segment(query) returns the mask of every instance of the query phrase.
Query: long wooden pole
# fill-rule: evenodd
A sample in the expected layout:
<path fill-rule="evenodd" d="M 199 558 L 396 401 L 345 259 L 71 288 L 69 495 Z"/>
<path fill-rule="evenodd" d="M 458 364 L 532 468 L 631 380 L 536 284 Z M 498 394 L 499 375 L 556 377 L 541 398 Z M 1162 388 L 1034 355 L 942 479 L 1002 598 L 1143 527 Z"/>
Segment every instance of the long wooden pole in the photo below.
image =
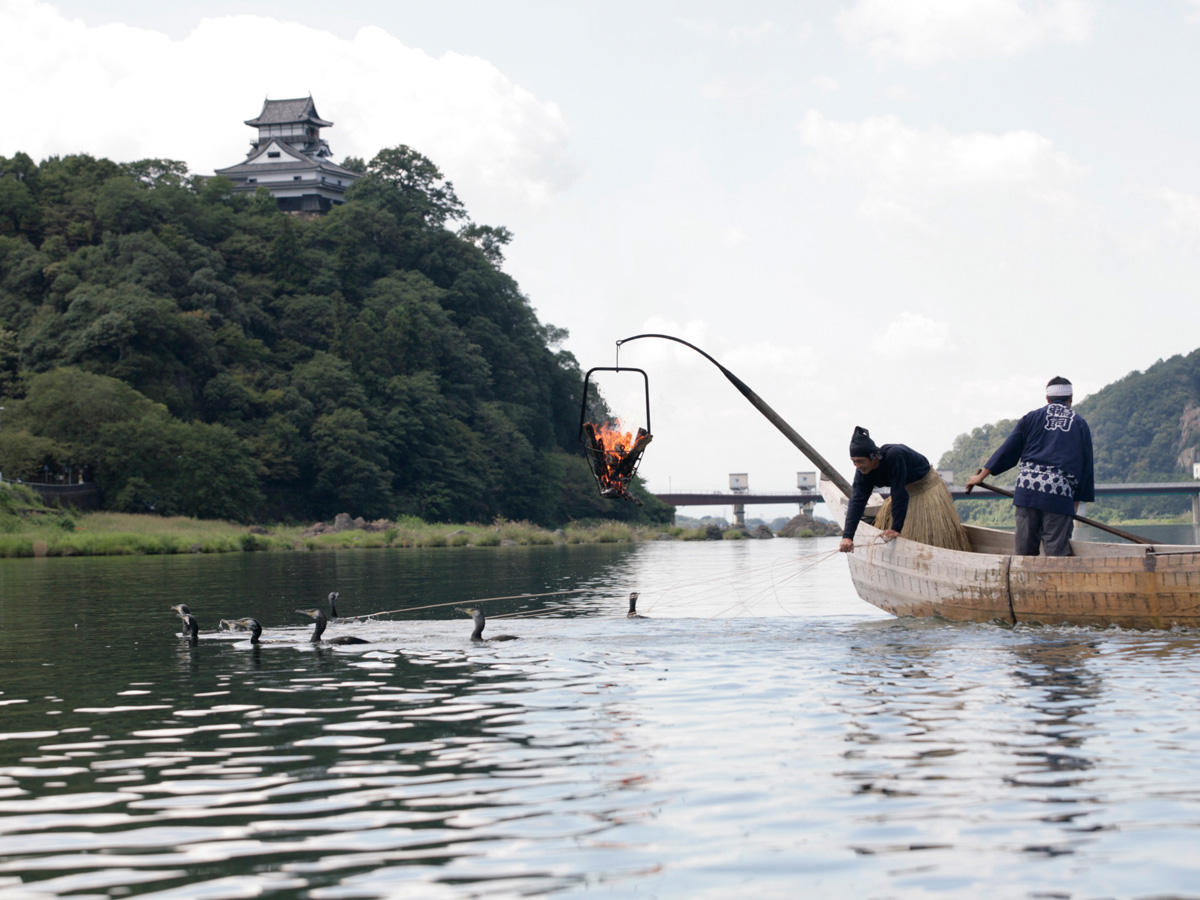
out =
<path fill-rule="evenodd" d="M 823 475 L 840 489 L 849 498 L 852 492 L 850 483 L 814 448 L 800 435 L 760 397 L 735 375 L 704 351 L 684 340 L 670 335 L 653 333 L 636 335 L 616 342 L 618 349 L 624 343 L 642 338 L 659 338 L 673 341 L 684 345 L 699 353 L 715 365 L 736 388 L 821 471 Z"/>
<path fill-rule="evenodd" d="M 1093 519 L 1072 513 L 1072 518 L 1082 523 L 1115 535 L 1133 543 L 1149 545 L 1156 543 L 1138 535 L 1123 531 Z M 1011 498 L 1015 497 L 1013 492 L 1007 490 L 986 482 L 980 482 L 980 486 L 998 494 Z"/>

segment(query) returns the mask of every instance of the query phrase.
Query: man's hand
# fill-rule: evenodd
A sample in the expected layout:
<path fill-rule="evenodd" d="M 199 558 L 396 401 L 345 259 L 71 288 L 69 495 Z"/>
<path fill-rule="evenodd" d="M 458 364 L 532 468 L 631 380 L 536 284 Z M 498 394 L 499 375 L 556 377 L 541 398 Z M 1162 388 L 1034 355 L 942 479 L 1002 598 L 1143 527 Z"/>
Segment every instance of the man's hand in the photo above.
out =
<path fill-rule="evenodd" d="M 840 543 L 839 548 L 839 552 L 848 553 L 854 551 L 854 541 L 850 538 L 843 538 Z"/>
<path fill-rule="evenodd" d="M 880 537 L 886 542 L 890 542 L 900 536 L 900 532 L 893 529 L 888 529 L 881 532 Z"/>
<path fill-rule="evenodd" d="M 976 473 L 969 477 L 965 485 L 965 489 L 967 493 L 971 493 L 972 489 L 983 482 L 987 476 L 991 474 L 990 470 L 985 467 L 977 469 Z"/>

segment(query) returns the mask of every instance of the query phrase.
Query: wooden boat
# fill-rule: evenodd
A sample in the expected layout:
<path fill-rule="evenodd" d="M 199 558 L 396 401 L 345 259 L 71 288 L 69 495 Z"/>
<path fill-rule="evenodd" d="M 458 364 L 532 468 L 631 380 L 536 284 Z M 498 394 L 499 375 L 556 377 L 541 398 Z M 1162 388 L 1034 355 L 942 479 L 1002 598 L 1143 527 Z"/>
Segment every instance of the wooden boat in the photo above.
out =
<path fill-rule="evenodd" d="M 864 520 L 856 530 L 856 549 L 848 555 L 851 578 L 860 598 L 896 616 L 937 616 L 958 621 L 1115 626 L 1142 629 L 1168 629 L 1175 626 L 1200 627 L 1200 546 L 1140 544 L 1072 541 L 1073 557 L 1017 556 L 1012 532 L 967 525 L 972 552 L 948 550 L 899 538 L 887 543 L 877 539 L 880 532 Z M 822 477 L 820 494 L 839 521 L 844 521 L 847 499 L 837 486 Z"/>

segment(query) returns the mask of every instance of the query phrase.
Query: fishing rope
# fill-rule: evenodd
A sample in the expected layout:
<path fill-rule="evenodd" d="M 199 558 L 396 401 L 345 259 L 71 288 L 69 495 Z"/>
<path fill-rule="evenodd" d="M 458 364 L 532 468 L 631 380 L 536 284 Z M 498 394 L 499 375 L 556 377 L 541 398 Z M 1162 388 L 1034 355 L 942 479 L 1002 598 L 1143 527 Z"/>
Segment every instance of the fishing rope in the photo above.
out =
<path fill-rule="evenodd" d="M 758 597 L 774 595 L 781 611 L 789 615 L 794 615 L 785 608 L 779 598 L 779 589 L 784 585 L 800 576 L 819 563 L 831 558 L 839 551 L 835 550 L 818 554 L 809 555 L 811 560 L 808 564 L 788 573 L 784 578 L 777 580 L 774 575 L 774 570 L 777 565 L 786 564 L 777 562 L 771 565 L 769 582 L 747 597 L 731 605 L 708 616 L 709 619 L 722 618 L 736 609 L 739 615 L 746 610 L 752 600 Z"/>
<path fill-rule="evenodd" d="M 706 618 L 719 618 L 735 610 L 744 611 L 754 599 L 774 593 L 782 611 L 788 612 L 778 600 L 779 589 L 824 562 L 839 555 L 840 549 L 805 554 L 793 560 L 775 560 L 762 570 L 751 571 L 748 579 L 753 590 L 743 597 L 738 584 L 714 584 L 711 578 L 700 578 L 672 583 L 659 591 L 659 600 L 647 603 L 639 598 L 645 611 L 669 609 L 675 606 L 695 603 L 695 594 L 675 599 L 680 593 L 702 586 L 707 592 L 734 590 L 738 600 Z M 361 615 L 339 616 L 339 620 L 367 620 L 379 617 L 446 607 L 469 607 L 495 601 L 518 600 L 602 592 L 593 588 L 579 589 L 489 597 L 463 601 L 450 601 L 376 612 Z M 497 614 L 488 618 L 494 620 L 519 618 L 548 617 L 573 607 L 567 604 L 558 604 L 552 607 Z M 767 572 L 768 579 L 765 585 L 754 588 L 753 580 L 758 571 Z M 798 564 L 800 565 L 781 578 L 776 577 L 777 567 Z M 625 618 L 626 612 L 611 614 L 615 618 Z M 861 547 L 880 541 L 878 536 Z"/>
<path fill-rule="evenodd" d="M 775 560 L 763 569 L 755 570 L 750 573 L 750 590 L 746 594 L 741 584 L 726 582 L 716 584 L 709 578 L 674 583 L 662 590 L 657 601 L 641 606 L 648 612 L 696 603 L 697 596 L 688 590 L 699 585 L 705 589 L 700 592 L 701 596 L 717 591 L 724 592 L 734 591 L 738 598 L 732 603 L 707 618 L 723 617 L 733 611 L 744 612 L 756 598 L 775 594 L 777 598 L 780 588 L 821 563 L 833 558 L 840 552 L 837 548 L 829 551 L 822 551 L 804 555 L 793 560 Z M 791 566 L 801 564 L 782 578 L 777 577 L 776 572 L 780 566 Z M 755 586 L 754 577 L 759 572 L 766 572 L 768 582 L 760 586 Z M 675 599 L 681 592 L 688 592 L 686 596 Z M 615 612 L 614 617 L 623 615 Z"/>
<path fill-rule="evenodd" d="M 572 590 L 538 593 L 526 593 L 515 595 L 484 598 L 467 601 L 454 601 L 410 607 L 395 610 L 376 612 L 368 614 L 351 616 L 339 616 L 339 619 L 369 619 L 380 616 L 451 606 L 476 605 L 481 603 L 502 600 L 524 599 L 567 594 L 587 593 L 592 589 L 577 589 Z"/>

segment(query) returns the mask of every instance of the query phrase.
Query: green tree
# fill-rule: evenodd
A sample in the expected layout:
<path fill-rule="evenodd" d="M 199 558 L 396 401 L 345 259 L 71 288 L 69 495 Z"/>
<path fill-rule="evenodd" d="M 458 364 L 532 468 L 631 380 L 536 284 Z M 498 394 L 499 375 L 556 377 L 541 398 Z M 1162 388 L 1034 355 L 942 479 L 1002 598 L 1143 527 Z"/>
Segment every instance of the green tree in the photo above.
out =
<path fill-rule="evenodd" d="M 468 223 L 459 229 L 457 233 L 461 239 L 479 248 L 485 257 L 493 265 L 498 267 L 503 264 L 504 258 L 502 248 L 510 243 L 513 236 L 510 230 L 504 227 L 497 227 Z"/>
<path fill-rule="evenodd" d="M 0 176 L 0 234 L 30 230 L 36 218 L 37 205 L 32 193 L 22 181 L 10 176 Z"/>
<path fill-rule="evenodd" d="M 380 151 L 367 166 L 367 176 L 355 182 L 347 196 L 367 194 L 382 199 L 402 219 L 408 215 L 415 215 L 428 226 L 441 228 L 449 220 L 466 218 L 465 208 L 455 193 L 452 183 L 445 179 L 440 170 L 432 161 L 407 145 L 400 146 Z"/>
<path fill-rule="evenodd" d="M 311 446 L 312 464 L 315 473 L 313 489 L 318 507 L 328 517 L 351 510 L 369 518 L 382 518 L 390 514 L 393 508 L 391 486 L 392 474 L 387 470 L 384 443 L 370 427 L 365 416 L 361 412 L 351 409 L 335 409 L 320 416 L 313 425 Z"/>

